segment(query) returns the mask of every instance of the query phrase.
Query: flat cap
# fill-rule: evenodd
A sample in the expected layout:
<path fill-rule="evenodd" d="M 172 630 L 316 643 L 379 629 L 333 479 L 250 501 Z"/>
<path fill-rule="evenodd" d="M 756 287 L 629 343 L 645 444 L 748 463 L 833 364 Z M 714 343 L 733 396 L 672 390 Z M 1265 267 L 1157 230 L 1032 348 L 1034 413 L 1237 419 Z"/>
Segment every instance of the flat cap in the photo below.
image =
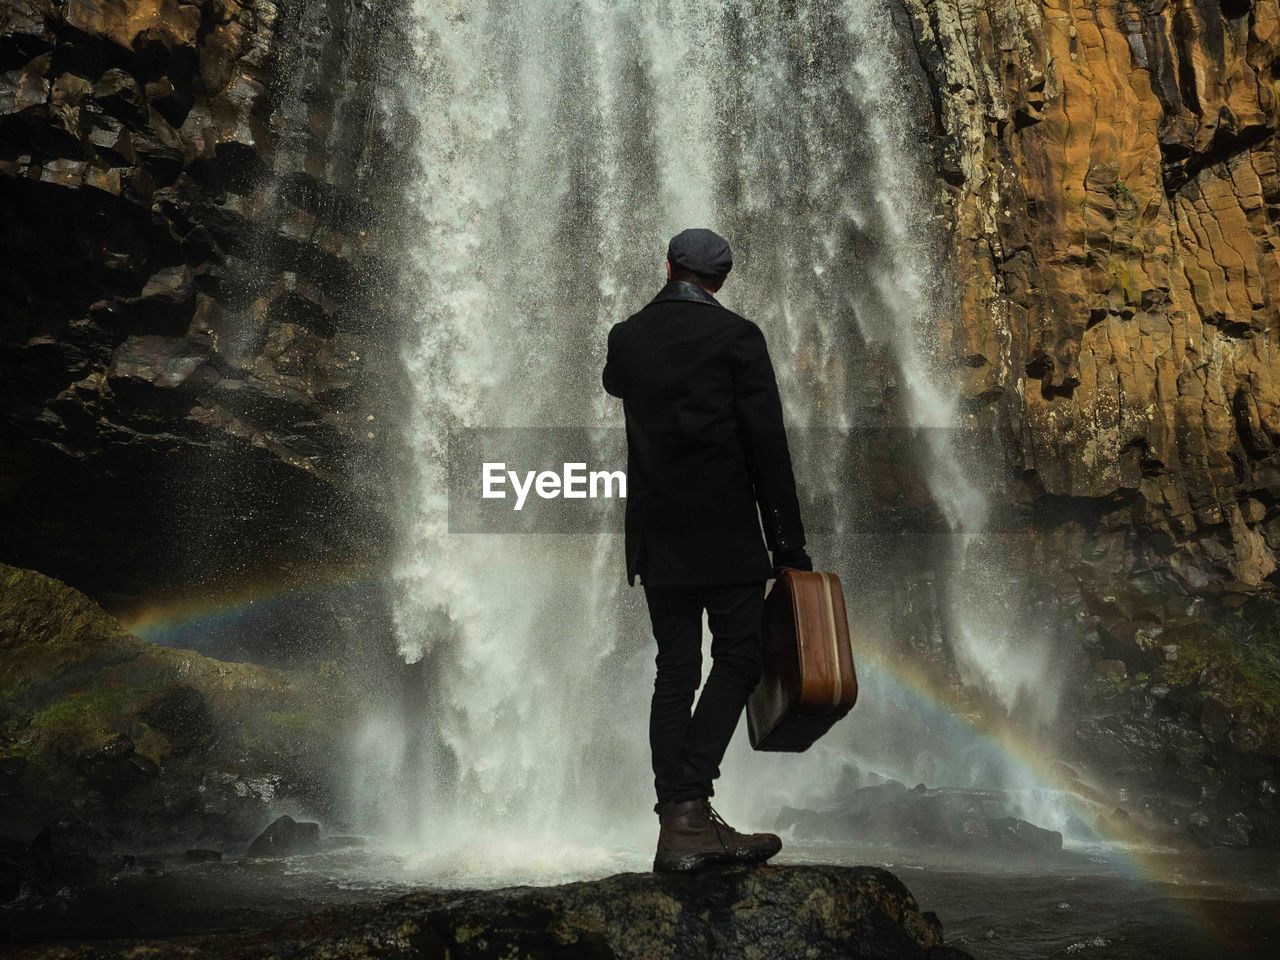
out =
<path fill-rule="evenodd" d="M 729 243 L 722 237 L 709 229 L 691 228 L 682 231 L 672 238 L 668 247 L 667 258 L 673 266 L 718 278 L 725 278 L 733 267 L 733 256 Z"/>

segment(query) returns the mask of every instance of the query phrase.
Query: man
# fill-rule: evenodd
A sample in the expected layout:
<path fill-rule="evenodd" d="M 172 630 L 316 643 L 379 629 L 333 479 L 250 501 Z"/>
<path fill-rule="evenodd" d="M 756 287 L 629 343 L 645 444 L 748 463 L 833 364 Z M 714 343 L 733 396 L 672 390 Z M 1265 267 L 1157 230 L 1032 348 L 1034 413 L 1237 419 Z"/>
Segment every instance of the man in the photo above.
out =
<path fill-rule="evenodd" d="M 628 443 L 628 497 L 625 526 L 628 580 L 642 579 L 657 647 L 657 674 L 651 707 L 650 736 L 660 830 L 654 870 L 692 870 L 714 862 L 762 862 L 777 853 L 782 843 L 775 834 L 738 834 L 709 805 L 722 758 L 761 671 L 761 634 L 765 583 L 780 567 L 810 568 L 776 381 L 763 334 L 755 324 L 724 308 L 715 297 L 733 266 L 730 244 L 709 229 L 690 229 L 671 239 L 667 256 L 667 284 L 644 309 L 610 329 L 604 388 L 624 401 Z M 713 667 L 691 714 L 701 675 L 701 618 L 705 609 L 712 636 Z"/>

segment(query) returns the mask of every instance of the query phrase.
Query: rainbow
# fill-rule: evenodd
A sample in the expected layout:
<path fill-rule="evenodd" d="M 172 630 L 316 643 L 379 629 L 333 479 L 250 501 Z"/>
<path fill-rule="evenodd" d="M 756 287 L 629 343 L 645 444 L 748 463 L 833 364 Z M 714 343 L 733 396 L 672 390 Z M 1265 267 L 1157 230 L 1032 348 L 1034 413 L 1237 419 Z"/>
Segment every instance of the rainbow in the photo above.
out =
<path fill-rule="evenodd" d="M 311 568 L 304 577 L 294 573 L 277 573 L 234 584 L 209 587 L 199 592 L 188 592 L 150 599 L 143 604 L 114 611 L 125 629 L 142 638 L 158 644 L 166 645 L 195 631 L 213 631 L 272 611 L 315 595 L 334 592 L 358 592 L 374 588 L 385 581 L 385 571 L 368 565 L 336 565 L 326 568 Z"/>

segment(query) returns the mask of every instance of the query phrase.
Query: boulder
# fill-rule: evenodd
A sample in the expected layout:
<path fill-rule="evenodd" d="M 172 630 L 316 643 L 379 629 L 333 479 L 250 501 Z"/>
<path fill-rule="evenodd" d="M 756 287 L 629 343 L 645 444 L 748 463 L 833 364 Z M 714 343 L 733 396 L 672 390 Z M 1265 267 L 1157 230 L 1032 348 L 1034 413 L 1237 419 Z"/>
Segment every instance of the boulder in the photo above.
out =
<path fill-rule="evenodd" d="M 77 762 L 88 782 L 98 789 L 108 793 L 124 793 L 137 784 L 155 778 L 159 772 L 158 764 L 151 758 L 136 752 L 133 740 L 122 734 L 117 734 L 103 744 L 82 751 Z"/>
<path fill-rule="evenodd" d="M 297 821 L 289 815 L 282 815 L 270 824 L 253 842 L 247 850 L 247 856 L 254 857 L 280 858 L 316 852 L 319 848 L 320 827 L 318 823 L 305 821 Z"/>
<path fill-rule="evenodd" d="M 80 886 L 104 880 L 129 865 L 130 859 L 117 854 L 112 839 L 82 818 L 72 817 L 52 823 L 38 833 L 27 850 L 26 865 L 28 876 L 39 886 L 53 890 L 66 886 Z"/>
<path fill-rule="evenodd" d="M 910 892 L 891 872 L 871 867 L 769 866 L 709 869 L 694 875 L 622 874 L 605 879 L 548 887 L 521 887 L 492 891 L 419 892 L 381 904 L 337 909 L 267 929 L 169 942 L 106 942 L 50 948 L 48 957 L 107 959 L 146 956 L 289 960 L 322 956 L 336 960 L 377 957 L 387 960 L 477 960 L 501 957 L 573 958 L 577 960 L 748 960 L 794 960 L 801 957 L 859 960 L 964 960 L 969 954 L 945 944 L 937 916 L 922 912 Z M 46 955 L 39 947 L 24 954 L 28 959 Z"/>
<path fill-rule="evenodd" d="M 1062 849 L 1062 833 L 1036 826 L 1013 815 L 1016 805 L 999 791 L 915 788 L 910 790 L 896 780 L 888 782 L 854 791 L 851 797 L 831 809 L 820 811 L 784 808 L 776 823 L 776 829 L 792 831 L 799 838 L 816 838 L 907 847 L 928 847 L 987 854 L 1018 853 L 1031 855 L 1056 853 Z"/>
<path fill-rule="evenodd" d="M 1041 853 L 1052 853 L 1061 851 L 1063 844 L 1063 836 L 1060 832 L 1042 828 L 1016 817 L 996 818 L 988 822 L 991 838 L 996 842 L 1013 851 L 1029 851 Z"/>

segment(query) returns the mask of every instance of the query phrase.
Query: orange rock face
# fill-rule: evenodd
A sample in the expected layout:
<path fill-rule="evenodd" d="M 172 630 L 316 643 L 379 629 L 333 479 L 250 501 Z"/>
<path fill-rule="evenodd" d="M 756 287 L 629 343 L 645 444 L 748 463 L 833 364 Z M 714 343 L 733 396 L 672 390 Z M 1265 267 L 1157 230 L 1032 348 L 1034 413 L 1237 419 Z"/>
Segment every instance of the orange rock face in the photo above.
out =
<path fill-rule="evenodd" d="M 1280 548 L 1280 360 L 1275 339 L 1280 328 L 1276 75 L 1280 70 L 1280 4 L 1273 0 L 1086 2 L 1067 0 L 905 0 L 932 89 L 953 227 L 954 262 L 963 293 L 950 346 L 965 374 L 964 393 L 976 417 L 1000 425 L 1032 506 L 1082 502 L 1145 561 L 1170 571 L 1190 591 L 1254 593 L 1271 588 Z"/>

